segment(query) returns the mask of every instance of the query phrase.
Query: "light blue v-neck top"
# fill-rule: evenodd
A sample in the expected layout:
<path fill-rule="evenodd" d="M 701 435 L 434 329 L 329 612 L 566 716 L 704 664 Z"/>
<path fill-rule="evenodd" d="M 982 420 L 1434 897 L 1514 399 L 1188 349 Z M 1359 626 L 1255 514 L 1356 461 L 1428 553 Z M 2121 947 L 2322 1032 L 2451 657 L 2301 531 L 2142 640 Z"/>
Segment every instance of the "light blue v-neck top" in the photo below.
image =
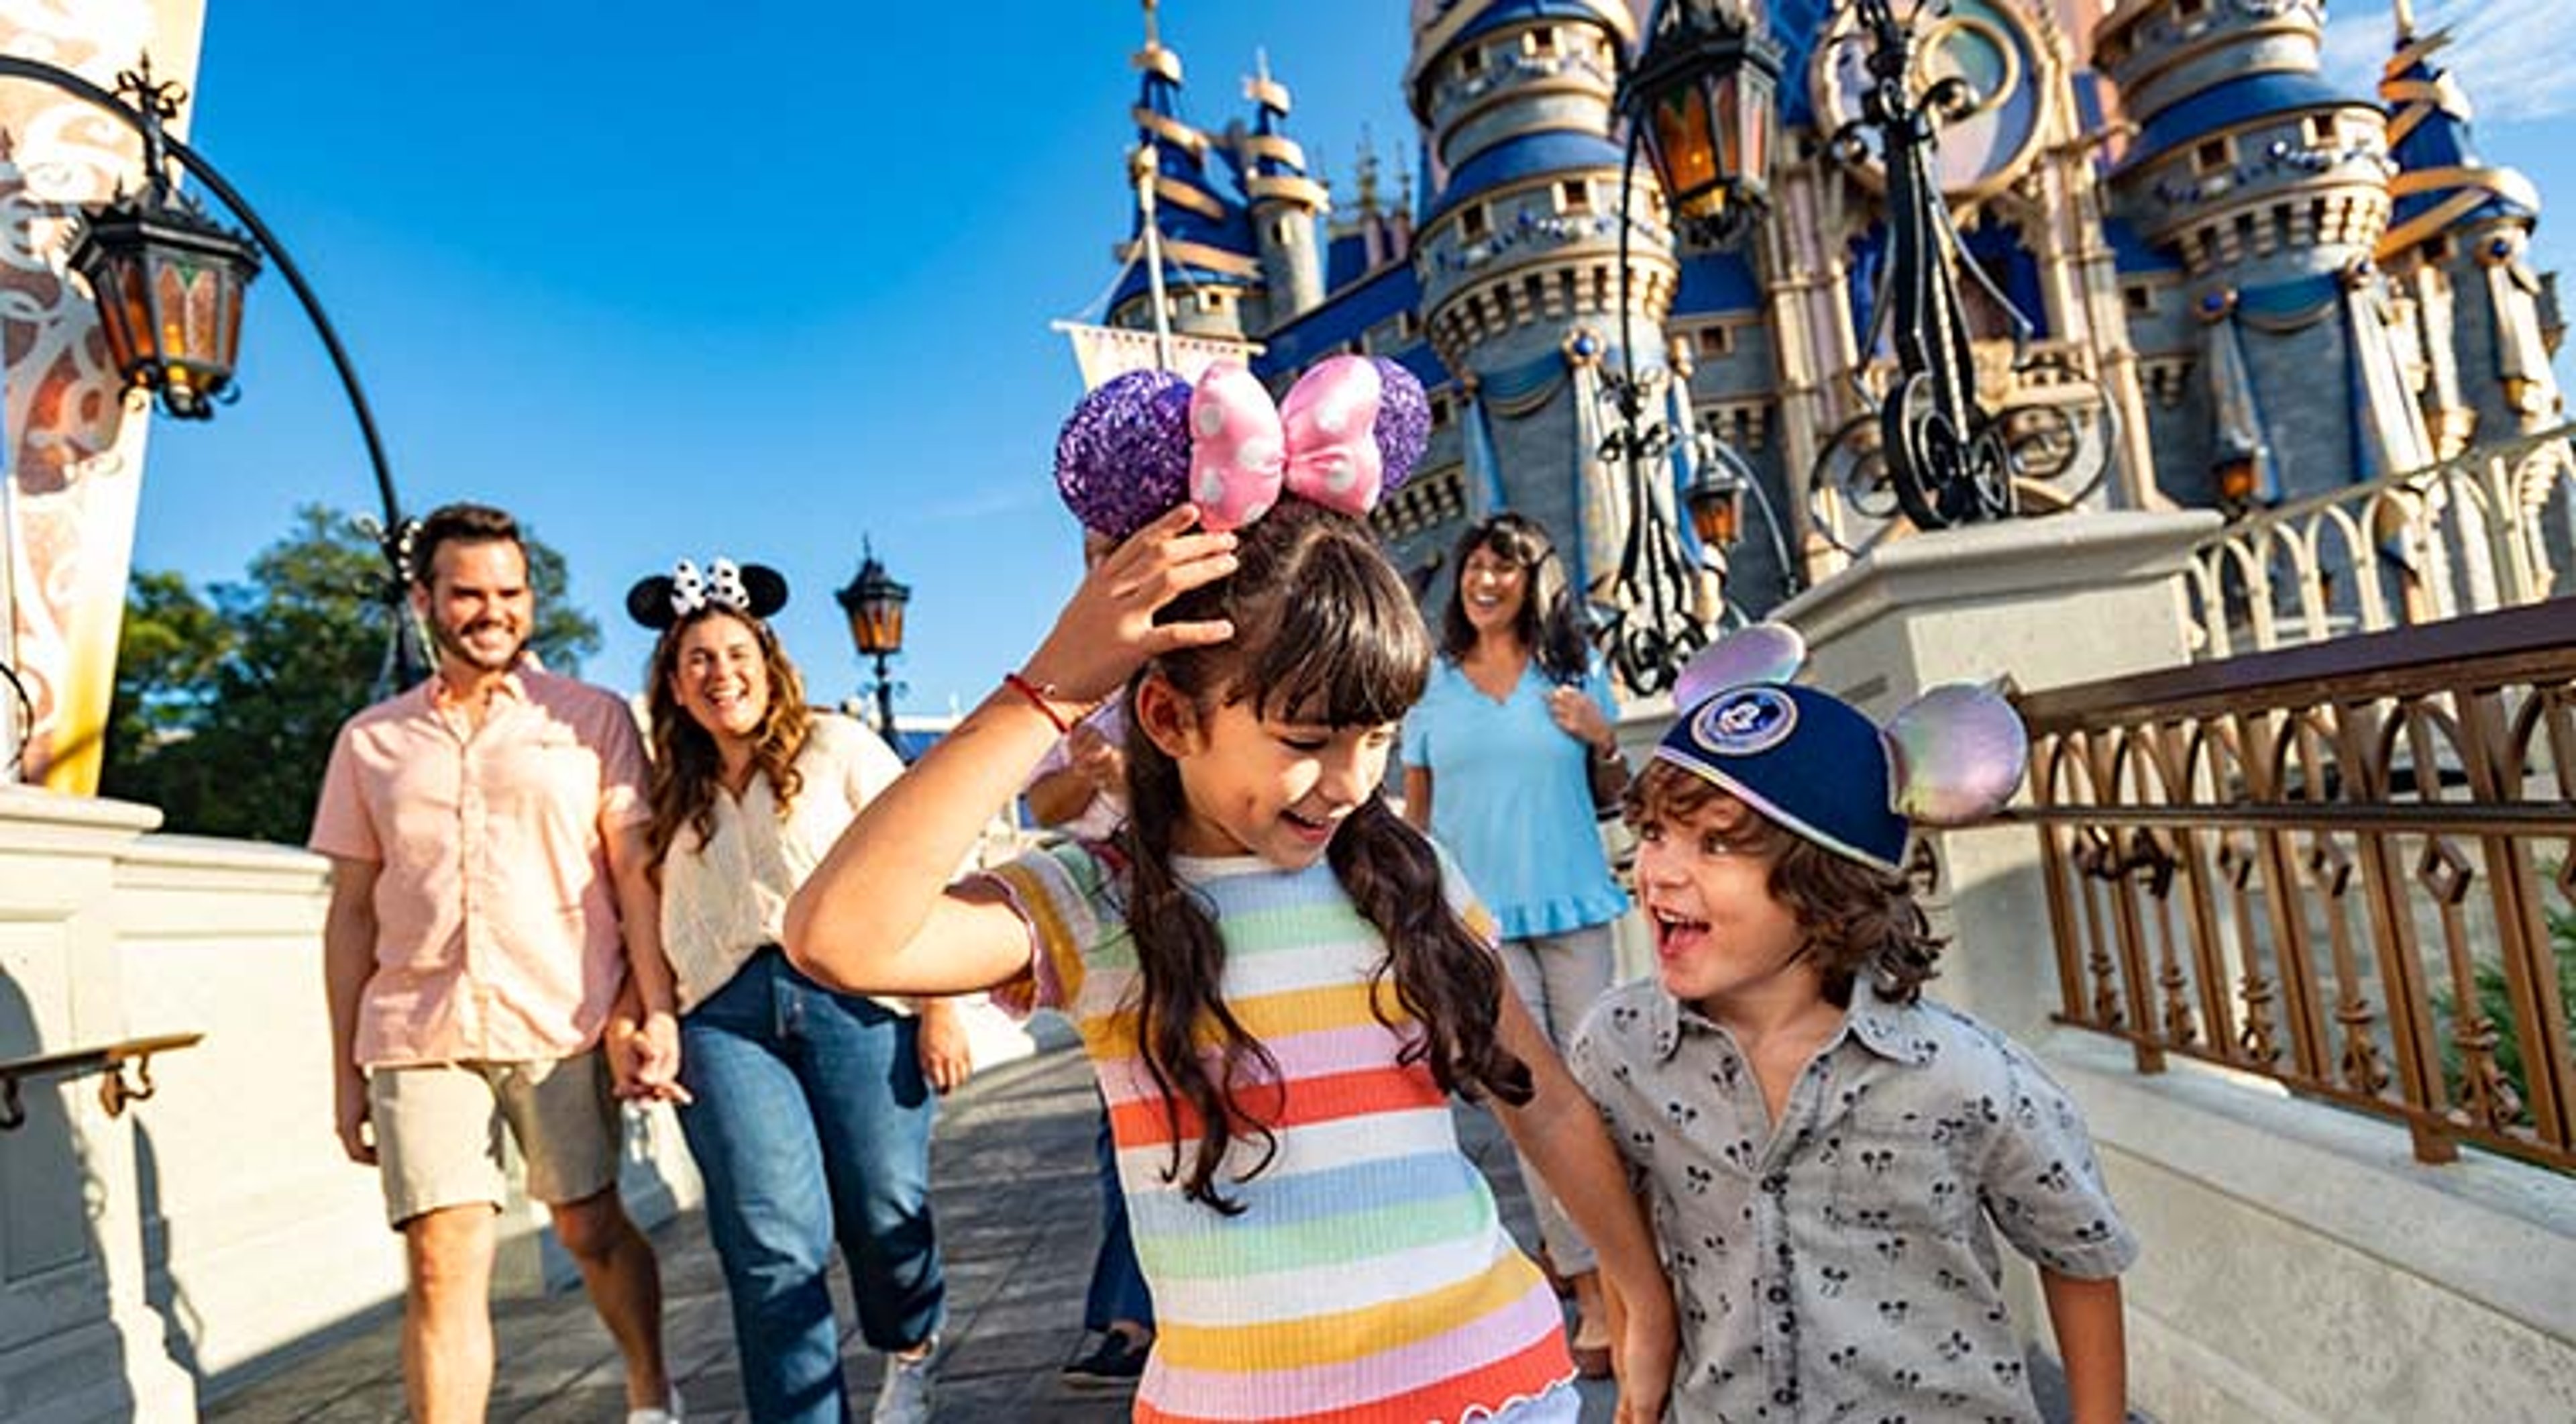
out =
<path fill-rule="evenodd" d="M 1432 778 L 1432 833 L 1449 851 L 1508 939 L 1560 932 L 1612 921 L 1628 909 L 1628 897 L 1611 874 L 1592 808 L 1587 763 L 1591 749 L 1556 727 L 1545 702 L 1551 685 L 1534 659 L 1508 697 L 1499 703 L 1476 688 L 1456 663 L 1445 657 L 1436 660 L 1426 694 L 1405 720 L 1399 749 L 1405 765 L 1429 770 Z M 1582 687 L 1615 722 L 1616 710 L 1598 667 L 1589 673 Z"/>

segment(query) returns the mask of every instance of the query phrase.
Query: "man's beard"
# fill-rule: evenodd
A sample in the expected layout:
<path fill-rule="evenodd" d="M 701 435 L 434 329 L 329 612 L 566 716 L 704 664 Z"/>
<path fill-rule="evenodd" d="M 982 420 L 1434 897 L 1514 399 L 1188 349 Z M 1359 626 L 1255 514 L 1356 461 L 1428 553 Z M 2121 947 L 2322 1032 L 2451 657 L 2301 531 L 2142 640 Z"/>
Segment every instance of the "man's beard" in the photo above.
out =
<path fill-rule="evenodd" d="M 475 628 L 483 627 L 490 619 L 459 629 L 431 618 L 430 629 L 432 640 L 438 650 L 481 671 L 492 672 L 504 671 L 517 664 L 529 641 L 524 635 L 515 640 L 497 661 L 492 660 L 483 652 L 466 641 Z"/>

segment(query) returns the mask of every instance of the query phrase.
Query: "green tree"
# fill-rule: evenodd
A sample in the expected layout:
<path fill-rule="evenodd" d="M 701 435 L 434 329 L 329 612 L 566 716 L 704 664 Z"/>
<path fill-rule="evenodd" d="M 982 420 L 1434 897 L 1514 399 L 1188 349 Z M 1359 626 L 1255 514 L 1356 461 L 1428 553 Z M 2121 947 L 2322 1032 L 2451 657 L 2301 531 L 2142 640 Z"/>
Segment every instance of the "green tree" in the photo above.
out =
<path fill-rule="evenodd" d="M 378 596 L 384 575 L 379 547 L 351 516 L 321 506 L 300 508 L 293 531 L 253 559 L 245 582 L 211 584 L 202 597 L 173 572 L 140 572 L 131 583 L 123 627 L 103 793 L 160 806 L 168 830 L 299 844 L 306 832 L 326 760 L 339 724 L 383 690 L 391 613 Z M 539 614 L 530 644 L 549 669 L 570 673 L 601 646 L 597 623 L 569 604 L 564 559 L 530 533 L 528 549 Z"/>

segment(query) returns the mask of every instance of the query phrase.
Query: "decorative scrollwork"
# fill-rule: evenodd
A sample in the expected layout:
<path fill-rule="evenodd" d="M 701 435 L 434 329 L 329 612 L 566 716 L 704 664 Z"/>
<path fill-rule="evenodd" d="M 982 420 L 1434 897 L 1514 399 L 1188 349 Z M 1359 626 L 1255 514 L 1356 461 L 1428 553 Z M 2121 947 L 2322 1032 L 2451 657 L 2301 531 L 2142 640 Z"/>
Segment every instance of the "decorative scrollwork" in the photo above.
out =
<path fill-rule="evenodd" d="M 1889 263 L 1875 323 L 1893 340 L 1899 375 L 1877 402 L 1886 483 L 1908 520 L 1925 530 L 2007 518 L 2016 510 L 2008 448 L 1992 414 L 1977 399 L 1971 339 L 1955 274 L 1960 245 L 1928 163 L 1940 123 L 1974 112 L 1980 96 L 1956 74 L 1931 81 L 1918 96 L 1910 92 L 1918 40 L 1913 21 L 1946 12 L 1946 6 L 1922 5 L 1900 23 L 1886 0 L 1858 0 L 1857 19 L 1872 40 L 1862 114 L 1832 134 L 1828 147 L 1847 161 L 1871 147 L 1860 130 L 1874 130 L 1887 177 Z M 1978 272 L 1976 277 L 2026 336 L 2032 325 Z"/>

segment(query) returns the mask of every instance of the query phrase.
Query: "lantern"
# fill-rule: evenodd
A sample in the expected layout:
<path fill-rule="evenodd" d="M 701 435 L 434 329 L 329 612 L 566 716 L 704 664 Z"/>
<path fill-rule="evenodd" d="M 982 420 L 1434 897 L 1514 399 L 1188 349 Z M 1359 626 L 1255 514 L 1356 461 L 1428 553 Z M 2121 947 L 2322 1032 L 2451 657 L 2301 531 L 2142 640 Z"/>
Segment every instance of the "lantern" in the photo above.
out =
<path fill-rule="evenodd" d="M 890 657 L 902 651 L 905 609 L 911 593 L 909 586 L 893 580 L 869 549 L 854 579 L 834 594 L 846 615 L 855 648 L 864 657 Z"/>
<path fill-rule="evenodd" d="M 244 288 L 262 266 L 251 240 L 218 225 L 156 185 L 87 215 L 69 260 L 89 282 L 113 362 L 130 386 L 155 391 L 165 412 L 182 419 L 208 419 L 214 402 L 230 389 L 238 351 Z"/>
<path fill-rule="evenodd" d="M 1637 128 L 1685 240 L 1701 246 L 1722 246 L 1742 238 L 1765 213 L 1781 52 L 1757 19 L 1731 0 L 1664 0 L 1620 102 L 1631 124 Z"/>

